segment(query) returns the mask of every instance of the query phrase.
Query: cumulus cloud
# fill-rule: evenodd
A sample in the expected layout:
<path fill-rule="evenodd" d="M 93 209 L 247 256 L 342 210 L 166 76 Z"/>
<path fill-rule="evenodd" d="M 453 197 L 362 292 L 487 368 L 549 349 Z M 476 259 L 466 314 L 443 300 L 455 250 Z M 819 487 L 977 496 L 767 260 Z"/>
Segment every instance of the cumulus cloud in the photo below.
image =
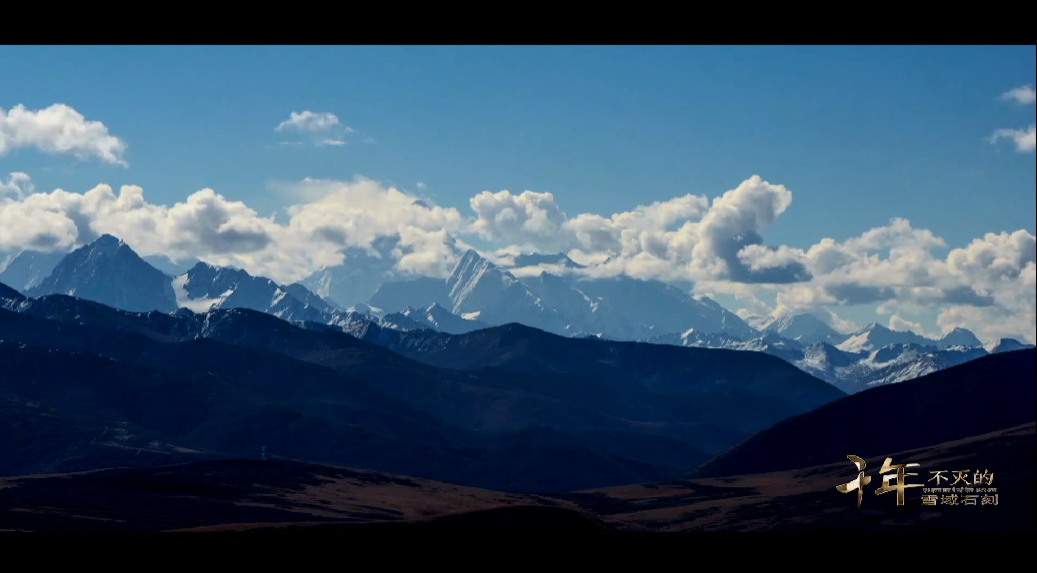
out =
<path fill-rule="evenodd" d="M 309 139 L 311 144 L 317 147 L 340 147 L 349 145 L 344 136 L 354 133 L 354 128 L 342 124 L 335 114 L 328 112 L 315 112 L 307 110 L 300 112 L 292 112 L 287 120 L 283 121 L 276 126 L 274 131 L 278 133 L 294 132 L 300 134 Z M 306 142 L 298 141 L 284 141 L 279 144 L 285 147 L 295 147 L 306 145 Z"/>
<path fill-rule="evenodd" d="M 1013 101 L 1025 105 L 1031 105 L 1037 102 L 1037 93 L 1032 85 L 1027 85 L 1010 90 L 1001 96 L 1001 99 L 1005 101 Z"/>
<path fill-rule="evenodd" d="M 1024 153 L 1034 152 L 1037 145 L 1037 126 L 1033 125 L 1026 129 L 1001 129 L 997 131 L 990 137 L 991 143 L 995 144 L 1003 140 L 1009 140 L 1015 145 L 1017 152 Z"/>
<path fill-rule="evenodd" d="M 290 130 L 302 132 L 317 133 L 327 132 L 336 127 L 341 125 L 339 119 L 335 114 L 326 112 L 313 112 L 308 110 L 301 112 L 291 112 L 289 119 L 282 122 L 275 128 L 276 133 Z"/>
<path fill-rule="evenodd" d="M 1033 153 L 1037 147 L 1037 126 L 1031 124 L 1029 128 L 1017 129 L 999 129 L 988 139 L 992 145 L 1006 140 L 1012 142 L 1019 153 Z M 1014 102 L 1025 105 L 1033 105 L 1037 100 L 1033 86 L 1029 85 L 1013 89 L 1002 95 L 1002 100 Z"/>
<path fill-rule="evenodd" d="M 584 272 L 597 276 L 624 274 L 637 277 L 664 276 L 669 280 L 727 280 L 738 282 L 785 284 L 809 280 L 809 271 L 798 261 L 789 259 L 786 252 L 764 246 L 761 233 L 791 205 L 793 195 L 785 187 L 768 183 L 756 175 L 711 202 L 707 197 L 689 195 L 615 214 L 607 218 L 598 214 L 584 213 L 570 218 L 560 208 L 551 194 L 526 191 L 517 196 L 505 190 L 497 193 L 483 192 L 470 202 L 477 216 L 475 227 L 485 238 L 527 244 L 543 250 L 577 252 L 605 257 L 608 261 Z"/>
<path fill-rule="evenodd" d="M 889 322 L 889 328 L 894 331 L 899 332 L 912 332 L 917 334 L 924 335 L 924 329 L 921 324 L 904 319 L 898 315 L 892 315 Z"/>
<path fill-rule="evenodd" d="M 6 181 L 0 178 L 0 201 L 4 200 L 5 196 L 20 200 L 24 198 L 25 196 L 34 192 L 34 187 L 29 176 L 27 174 L 19 172 L 14 172 L 9 175 Z"/>
<path fill-rule="evenodd" d="M 1031 344 L 1037 343 L 1037 331 L 1032 303 L 1028 310 L 1014 311 L 1000 307 L 979 308 L 969 307 L 953 307 L 943 310 L 939 316 L 938 321 L 939 326 L 946 332 L 958 327 L 971 329 L 983 340 L 991 341 L 1003 338 L 1015 338 Z"/>
<path fill-rule="evenodd" d="M 489 239 L 521 243 L 532 242 L 549 249 L 558 249 L 565 239 L 563 230 L 567 217 L 558 207 L 552 194 L 526 191 L 518 195 L 513 195 L 508 191 L 493 193 L 486 191 L 470 199 L 470 206 L 477 216 L 474 226 L 475 230 Z"/>
<path fill-rule="evenodd" d="M 869 305 L 890 316 L 890 327 L 918 329 L 903 318 L 938 308 L 941 327 L 965 326 L 984 336 L 1010 336 L 1032 340 L 1037 249 L 1031 231 L 990 234 L 951 250 L 942 238 L 901 218 L 849 238 L 825 238 L 806 248 L 764 244 L 762 233 L 792 206 L 792 191 L 754 177 L 714 199 L 690 195 L 638 207 L 606 217 L 592 212 L 568 216 L 551 193 L 482 192 L 471 199 L 468 213 L 366 178 L 344 181 L 308 179 L 271 186 L 290 202 L 282 220 L 262 216 L 243 203 L 204 188 L 172 206 L 149 204 L 141 187 L 100 185 L 83 193 L 34 193 L 28 176 L 15 173 L 0 182 L 0 252 L 22 249 L 67 250 L 106 233 L 121 237 L 143 255 L 164 254 L 177 259 L 192 257 L 217 265 L 232 265 L 284 283 L 299 280 L 321 267 L 340 264 L 350 249 L 363 249 L 390 259 L 399 274 L 446 277 L 470 237 L 491 242 L 490 259 L 513 266 L 521 253 L 565 253 L 579 265 L 570 267 L 539 259 L 536 267 L 513 270 L 519 276 L 549 272 L 593 277 L 626 276 L 694 286 L 695 294 L 711 293 L 735 296 L 746 314 L 775 316 L 808 311 L 844 333 L 857 327 L 835 313 L 842 307 Z M 760 298 L 773 296 L 773 310 Z"/>
<path fill-rule="evenodd" d="M 293 235 L 320 242 L 324 248 L 336 250 L 348 247 L 368 247 L 379 237 L 398 236 L 401 242 L 397 252 L 403 265 L 401 270 L 417 274 L 426 273 L 435 276 L 443 276 L 450 271 L 451 235 L 467 230 L 468 222 L 457 209 L 441 207 L 392 187 L 385 187 L 379 183 L 365 178 L 358 178 L 349 183 L 307 179 L 300 184 L 292 186 L 306 202 L 294 205 L 287 210 L 290 217 L 288 229 Z"/>
<path fill-rule="evenodd" d="M 1024 229 L 1013 233 L 989 234 L 964 247 L 951 250 L 945 258 L 936 257 L 931 250 L 944 246 L 944 241 L 928 232 L 914 229 L 906 220 L 894 220 L 889 226 L 873 230 L 857 238 L 839 242 L 829 239 L 798 253 L 805 265 L 817 275 L 809 284 L 797 285 L 778 294 L 779 305 L 797 309 L 807 309 L 822 306 L 878 305 L 880 311 L 895 301 L 897 307 L 919 309 L 935 307 L 945 309 L 941 325 L 968 326 L 968 321 L 976 321 L 972 326 L 976 331 L 1030 337 L 1032 328 L 1020 329 L 1034 312 L 1034 291 L 1030 286 L 1030 267 L 1035 261 L 1034 235 Z M 992 326 L 983 322 L 1008 313 L 1015 313 L 1015 319 Z"/>
<path fill-rule="evenodd" d="M 127 147 L 124 141 L 110 134 L 108 128 L 99 121 L 87 121 L 83 115 L 71 107 L 63 104 L 55 104 L 40 110 L 29 110 L 23 105 L 18 105 L 8 111 L 0 107 L 0 157 L 16 149 L 33 148 L 49 154 L 69 154 L 81 160 L 98 159 L 105 163 L 128 166 L 123 157 Z"/>

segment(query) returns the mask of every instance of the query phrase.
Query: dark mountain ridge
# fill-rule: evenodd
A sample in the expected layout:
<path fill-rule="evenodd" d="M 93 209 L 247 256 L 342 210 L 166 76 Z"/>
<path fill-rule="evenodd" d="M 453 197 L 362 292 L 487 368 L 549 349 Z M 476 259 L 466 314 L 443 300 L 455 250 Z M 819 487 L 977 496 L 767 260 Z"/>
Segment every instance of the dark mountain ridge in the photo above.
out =
<path fill-rule="evenodd" d="M 5 391 L 27 402 L 38 401 L 69 415 L 118 418 L 161 436 L 160 442 L 219 453 L 246 453 L 264 445 L 300 459 L 335 462 L 505 490 L 550 491 L 667 479 L 714 453 L 781 419 L 837 396 L 830 387 L 768 356 L 754 366 L 732 353 L 716 357 L 707 351 L 632 344 L 595 350 L 580 343 L 578 352 L 547 354 L 543 365 L 518 350 L 574 341 L 521 327 L 501 327 L 472 340 L 492 341 L 479 351 L 486 358 L 501 350 L 511 361 L 485 360 L 461 371 L 421 363 L 335 329 L 307 330 L 260 312 L 240 309 L 193 313 L 129 313 L 71 297 L 56 295 L 17 302 L 14 312 L 0 313 L 0 339 L 12 341 L 2 367 L 22 378 L 4 377 Z M 164 408 L 181 426 L 138 414 L 131 407 L 150 411 Z M 146 392 L 128 381 L 149 378 L 159 385 Z M 51 364 L 31 376 L 35 363 L 49 356 Z M 62 393 L 93 392 L 79 400 L 65 400 Z M 599 359 L 612 359 L 611 365 L 591 365 Z M 170 390 L 182 378 L 181 395 Z M 542 374 L 529 376 L 532 363 Z"/>
<path fill-rule="evenodd" d="M 764 473 L 838 462 L 850 455 L 866 457 L 879 452 L 892 452 L 925 447 L 1037 421 L 1037 351 L 1030 349 L 989 356 L 915 380 L 875 388 L 832 402 L 813 411 L 784 420 L 720 454 L 691 472 L 690 477 L 699 478 Z"/>

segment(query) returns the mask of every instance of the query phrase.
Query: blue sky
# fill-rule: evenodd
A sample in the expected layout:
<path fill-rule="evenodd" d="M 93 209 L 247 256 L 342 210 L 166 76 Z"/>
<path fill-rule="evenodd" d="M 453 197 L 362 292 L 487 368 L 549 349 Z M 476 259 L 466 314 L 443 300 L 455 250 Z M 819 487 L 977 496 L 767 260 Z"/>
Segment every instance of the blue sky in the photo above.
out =
<path fill-rule="evenodd" d="M 990 137 L 998 129 L 1025 129 L 1034 124 L 1034 106 L 999 99 L 1008 90 L 1034 84 L 1035 47 L 6 47 L 0 48 L 0 108 L 38 110 L 62 102 L 125 142 L 125 167 L 22 147 L 0 154 L 0 177 L 13 171 L 29 174 L 37 191 L 65 190 L 80 194 L 101 183 L 141 186 L 148 203 L 171 206 L 204 187 L 267 216 L 296 201 L 270 185 L 307 178 L 347 181 L 360 174 L 472 215 L 468 200 L 482 191 L 550 192 L 567 216 L 593 212 L 605 216 L 688 194 L 716 197 L 756 174 L 793 192 L 792 206 L 761 233 L 768 245 L 807 249 L 825 237 L 845 241 L 900 216 L 944 239 L 952 250 L 990 233 L 1036 229 L 1034 152 L 1020 152 L 1007 140 L 992 145 Z M 349 145 L 283 147 L 286 136 L 273 130 L 292 113 L 307 110 L 333 114 L 354 133 L 341 134 Z M 938 309 L 914 309 L 914 317 L 934 331 Z"/>

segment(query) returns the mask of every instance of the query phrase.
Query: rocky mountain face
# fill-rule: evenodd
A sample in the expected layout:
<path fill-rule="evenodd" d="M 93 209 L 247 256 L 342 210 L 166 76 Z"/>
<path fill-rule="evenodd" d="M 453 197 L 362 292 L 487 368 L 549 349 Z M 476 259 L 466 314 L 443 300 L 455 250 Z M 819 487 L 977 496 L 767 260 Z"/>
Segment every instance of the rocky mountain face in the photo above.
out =
<path fill-rule="evenodd" d="M 49 276 L 26 291 L 27 296 L 36 297 L 54 294 L 61 294 L 94 301 L 133 312 L 148 312 L 152 311 L 171 312 L 178 308 L 175 294 L 167 276 L 144 261 L 122 241 L 110 235 L 104 235 L 92 243 L 75 250 L 60 261 Z"/>

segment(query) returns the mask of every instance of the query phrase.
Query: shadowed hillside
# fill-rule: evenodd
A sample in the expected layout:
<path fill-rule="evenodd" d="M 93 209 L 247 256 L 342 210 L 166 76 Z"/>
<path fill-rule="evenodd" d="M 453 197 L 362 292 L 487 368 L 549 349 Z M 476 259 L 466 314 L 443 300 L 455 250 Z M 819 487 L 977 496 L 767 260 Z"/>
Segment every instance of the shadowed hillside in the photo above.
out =
<path fill-rule="evenodd" d="M 1037 386 L 1035 382 L 1037 351 L 1030 349 L 987 357 L 915 380 L 865 391 L 779 423 L 714 458 L 690 473 L 689 477 L 700 478 L 772 472 L 846 460 L 847 455 L 870 456 L 875 454 L 929 446 L 1031 422 L 1037 420 Z"/>
<path fill-rule="evenodd" d="M 451 335 L 427 331 L 391 331 L 373 326 L 361 337 L 401 354 L 432 365 L 465 370 L 493 369 L 539 376 L 563 375 L 587 377 L 607 383 L 638 383 L 652 390 L 682 392 L 708 388 L 718 392 L 739 391 L 787 402 L 796 407 L 808 410 L 844 396 L 843 392 L 804 373 L 786 362 L 766 354 L 579 338 L 562 337 L 518 324 L 510 324 L 460 335 Z"/>
<path fill-rule="evenodd" d="M 119 530 L 160 531 L 239 524 L 400 522 L 426 520 L 448 515 L 519 506 L 558 507 L 559 503 L 528 496 L 506 494 L 345 468 L 280 460 L 258 461 L 227 460 L 143 469 L 116 469 L 61 476 L 47 476 L 19 479 L 0 479 L 0 530 L 87 531 Z"/>
<path fill-rule="evenodd" d="M 24 427 L 76 417 L 89 419 L 101 430 L 114 423 L 126 423 L 133 437 L 151 433 L 158 442 L 221 455 L 255 455 L 262 446 L 293 459 L 337 463 L 498 490 L 553 492 L 676 478 L 715 453 L 780 420 L 842 394 L 772 357 L 746 362 L 736 353 L 578 340 L 580 353 L 546 355 L 557 363 L 556 371 L 535 373 L 499 366 L 463 371 L 424 364 L 339 331 L 305 329 L 257 311 L 235 309 L 196 314 L 129 313 L 71 297 L 56 295 L 20 302 L 12 312 L 0 311 L 0 340 L 6 340 L 8 378 L 0 380 L 0 389 L 23 403 L 39 402 L 59 415 Z M 84 445 L 78 433 L 59 430 L 53 439 L 14 452 L 5 474 L 102 468 L 89 463 L 90 456 L 110 457 Z M 522 328 L 516 340 L 539 344 L 571 341 Z"/>
<path fill-rule="evenodd" d="M 866 475 L 873 476 L 858 510 L 856 495 L 839 493 L 835 488 L 856 478 L 856 467 L 845 458 L 839 463 L 772 473 L 615 488 L 562 496 L 618 529 L 634 531 L 747 531 L 852 532 L 877 531 L 1034 531 L 1037 527 L 1037 493 L 1033 486 L 1037 474 L 1037 424 L 1032 424 L 916 450 L 867 455 Z M 992 472 L 999 498 L 997 505 L 922 505 L 920 488 L 907 490 L 904 506 L 897 506 L 895 492 L 877 496 L 874 491 L 881 483 L 878 471 L 886 456 L 892 457 L 894 463 L 918 463 L 918 476 L 906 478 L 910 485 L 930 479 L 929 471 L 984 468 Z"/>
<path fill-rule="evenodd" d="M 1033 531 L 1037 522 L 1037 500 L 1034 489 L 1037 424 L 1028 425 L 917 450 L 888 454 L 898 463 L 918 463 L 921 475 L 933 470 L 984 467 L 994 474 L 999 499 L 997 505 L 922 506 L 919 490 L 910 490 L 904 506 L 897 506 L 895 495 L 875 496 L 875 484 L 868 487 L 861 510 L 856 507 L 856 497 L 835 490 L 857 474 L 852 463 L 840 463 L 766 474 L 620 487 L 549 496 L 498 493 L 399 476 L 278 459 L 209 461 L 154 468 L 116 469 L 81 474 L 0 479 L 0 530 L 53 531 L 363 531 L 394 533 L 437 531 L 492 532 L 726 531 Z M 875 477 L 884 455 L 867 458 L 867 474 Z"/>

